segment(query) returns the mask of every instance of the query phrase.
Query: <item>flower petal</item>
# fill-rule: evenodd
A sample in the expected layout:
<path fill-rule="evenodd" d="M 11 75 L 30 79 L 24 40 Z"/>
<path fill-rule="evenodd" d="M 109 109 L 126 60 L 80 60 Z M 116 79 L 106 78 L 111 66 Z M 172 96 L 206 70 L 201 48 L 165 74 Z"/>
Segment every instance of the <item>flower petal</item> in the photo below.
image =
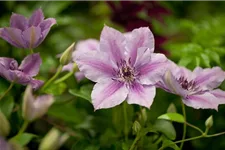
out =
<path fill-rule="evenodd" d="M 131 65 L 134 65 L 135 62 L 138 54 L 140 52 L 138 52 L 140 48 L 148 49 L 149 47 L 150 52 L 153 52 L 154 50 L 154 38 L 152 33 L 148 27 L 142 27 L 137 29 L 136 29 L 131 32 L 132 33 L 127 34 L 127 46 L 128 52 L 130 57 Z"/>
<path fill-rule="evenodd" d="M 208 92 L 198 95 L 193 95 L 186 97 L 188 98 L 183 99 L 183 102 L 188 106 L 192 107 L 196 109 L 202 108 L 203 109 L 216 109 L 217 111 L 219 103 L 218 102 L 216 97 Z"/>
<path fill-rule="evenodd" d="M 128 90 L 124 84 L 124 83 L 112 80 L 105 80 L 104 82 L 96 83 L 94 87 L 91 95 L 92 99 L 92 104 L 93 102 L 94 108 L 95 110 L 105 108 L 110 108 L 120 104 L 121 103 L 126 99 L 128 92 Z"/>
<path fill-rule="evenodd" d="M 75 76 L 78 82 L 79 81 L 80 81 L 85 78 L 85 75 L 81 72 L 77 72 L 76 71 Z"/>
<path fill-rule="evenodd" d="M 102 31 L 100 39 L 100 50 L 104 52 L 108 52 L 106 53 L 109 54 L 111 60 L 116 64 L 121 62 L 121 60 L 124 60 L 125 45 L 124 47 L 125 38 L 123 34 L 116 30 L 107 26 L 105 26 Z"/>
<path fill-rule="evenodd" d="M 36 90 L 40 88 L 43 84 L 44 82 L 41 80 L 31 79 L 29 83 L 32 87 L 35 91 Z"/>
<path fill-rule="evenodd" d="M 77 64 L 80 71 L 89 79 L 95 82 L 97 82 L 102 79 L 107 78 L 112 78 L 115 72 L 108 58 L 104 53 L 105 52 L 100 52 L 96 50 L 97 51 L 75 51 L 75 58 L 76 64 Z"/>
<path fill-rule="evenodd" d="M 167 68 L 167 58 L 162 54 L 156 54 L 152 53 L 150 62 L 147 63 L 145 62 L 147 58 L 139 61 L 138 64 L 135 64 L 138 72 L 139 74 L 140 83 L 150 85 L 148 84 L 153 84 L 157 83 L 161 79 Z"/>
<path fill-rule="evenodd" d="M 0 136 L 0 149 L 3 150 L 13 150 L 12 146 L 9 144 L 7 142 L 4 138 Z"/>
<path fill-rule="evenodd" d="M 22 30 L 20 31 L 24 31 L 28 26 L 28 22 L 27 18 L 26 18 L 23 16 L 19 14 L 14 13 L 11 15 L 10 22 L 10 27 L 12 28 L 16 28 Z"/>
<path fill-rule="evenodd" d="M 99 41 L 95 39 L 86 39 L 88 40 L 79 41 L 76 45 L 76 50 L 98 50 L 99 48 Z"/>
<path fill-rule="evenodd" d="M 35 54 L 28 55 L 28 56 L 24 58 L 24 59 L 19 67 L 19 70 L 21 70 L 26 74 L 32 77 L 37 75 L 39 71 L 41 63 L 42 63 L 42 61 L 40 57 L 39 53 L 35 53 Z"/>
<path fill-rule="evenodd" d="M 22 38 L 22 31 L 19 29 L 7 27 L 8 28 L 0 28 L 0 37 L 2 38 L 12 45 L 18 48 L 23 48 L 25 47 L 24 43 L 25 44 Z"/>
<path fill-rule="evenodd" d="M 156 88 L 154 86 L 150 86 L 142 85 L 138 83 L 134 83 L 130 88 L 130 89 L 127 100 L 128 104 L 137 104 L 141 106 L 147 107 L 147 109 L 148 107 L 149 109 L 152 104 L 156 93 Z"/>
<path fill-rule="evenodd" d="M 55 23 L 56 25 L 56 20 L 53 18 L 50 18 L 46 19 L 41 22 L 39 27 L 40 27 L 42 32 L 46 30 L 51 28 Z"/>
<path fill-rule="evenodd" d="M 29 19 L 29 27 L 33 26 L 37 26 L 44 20 L 44 16 L 42 10 L 41 9 L 37 9 L 32 15 Z"/>
<path fill-rule="evenodd" d="M 37 47 L 38 45 L 39 40 L 41 37 L 41 31 L 40 27 L 36 27 L 32 26 L 31 27 L 27 29 L 22 33 L 23 37 L 23 38 L 26 42 L 26 48 L 32 49 Z"/>
<path fill-rule="evenodd" d="M 216 97 L 218 102 L 220 103 L 218 104 L 225 104 L 225 91 L 219 90 L 221 89 L 217 89 L 209 92 Z"/>
<path fill-rule="evenodd" d="M 201 87 L 202 91 L 203 90 L 213 89 L 217 87 L 222 83 L 225 78 L 225 73 L 220 67 L 216 67 L 204 69 L 202 69 L 198 67 L 198 68 L 195 69 L 194 72 L 195 73 L 197 77 L 195 79 L 196 85 L 200 87 Z"/>
<path fill-rule="evenodd" d="M 18 64 L 16 60 L 12 58 L 2 57 L 0 57 L 0 74 L 2 72 L 2 68 L 3 68 L 7 70 L 11 69 L 14 68 L 12 69 L 17 69 L 18 68 Z"/>

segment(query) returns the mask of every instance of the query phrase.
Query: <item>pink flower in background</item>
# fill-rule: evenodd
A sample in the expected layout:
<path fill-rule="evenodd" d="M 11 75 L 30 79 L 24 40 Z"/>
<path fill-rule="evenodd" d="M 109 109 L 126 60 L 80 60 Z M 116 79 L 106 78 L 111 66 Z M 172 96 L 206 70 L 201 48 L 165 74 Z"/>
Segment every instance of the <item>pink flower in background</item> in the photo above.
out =
<path fill-rule="evenodd" d="M 26 56 L 19 67 L 17 61 L 12 58 L 0 57 L 0 76 L 1 76 L 12 82 L 18 83 L 24 85 L 31 84 L 34 89 L 38 89 L 43 83 L 43 81 L 34 79 L 33 77 L 37 75 L 39 71 L 40 66 L 42 61 L 41 60 L 39 53 L 35 53 L 37 54 L 33 54 Z"/>
<path fill-rule="evenodd" d="M 2 38 L 12 45 L 18 48 L 31 49 L 35 48 L 41 44 L 45 38 L 53 25 L 56 24 L 56 20 L 53 18 L 49 18 L 44 20 L 44 16 L 42 11 L 43 10 L 39 9 L 32 14 L 32 16 L 28 19 L 23 16 L 22 15 L 13 13 L 10 19 L 10 27 L 0 28 L 0 37 Z"/>
<path fill-rule="evenodd" d="M 132 32 L 125 36 L 118 31 L 112 28 L 105 26 L 102 31 L 100 39 L 100 44 L 99 49 L 92 51 L 75 51 L 75 60 L 81 72 L 89 79 L 95 82 L 97 82 L 94 87 L 91 95 L 93 103 L 95 110 L 103 108 L 108 108 L 113 107 L 120 104 L 126 99 L 129 104 L 137 104 L 149 108 L 151 105 L 155 96 L 155 88 L 154 84 L 159 81 L 162 74 L 167 61 L 167 58 L 162 54 L 157 54 L 153 53 L 154 49 L 154 38 L 152 32 L 146 27 L 141 28 L 133 30 Z"/>
<path fill-rule="evenodd" d="M 88 40 L 83 40 L 78 42 L 76 45 L 76 47 L 74 52 L 73 53 L 72 58 L 72 62 L 68 64 L 63 67 L 63 71 L 73 71 L 74 63 L 75 59 L 75 51 L 86 51 L 96 50 L 99 49 L 99 41 L 95 39 L 86 39 Z M 85 77 L 83 73 L 81 72 L 76 72 L 75 75 L 76 79 L 79 81 L 83 79 Z"/>
<path fill-rule="evenodd" d="M 181 96 L 183 101 L 186 105 L 197 109 L 201 108 L 206 109 L 218 109 L 218 105 L 221 104 L 225 104 L 225 92 L 219 89 L 214 89 L 216 88 L 222 83 L 225 78 L 225 72 L 218 67 L 203 69 L 199 67 L 196 67 L 193 72 L 183 67 L 179 67 L 175 65 L 175 64 L 171 62 L 171 65 L 168 70 L 165 74 L 162 79 L 157 85 L 167 91 Z"/>

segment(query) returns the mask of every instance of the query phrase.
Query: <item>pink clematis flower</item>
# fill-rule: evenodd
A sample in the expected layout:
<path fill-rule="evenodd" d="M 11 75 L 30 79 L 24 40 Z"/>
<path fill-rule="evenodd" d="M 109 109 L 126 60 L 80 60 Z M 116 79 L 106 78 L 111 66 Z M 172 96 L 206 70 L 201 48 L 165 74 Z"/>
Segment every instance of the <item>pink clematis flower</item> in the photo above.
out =
<path fill-rule="evenodd" d="M 225 104 L 225 92 L 219 89 L 214 89 L 216 88 L 222 83 L 225 78 L 225 72 L 218 67 L 203 69 L 199 67 L 196 67 L 193 72 L 183 67 L 179 67 L 175 65 L 175 64 L 171 62 L 171 66 L 168 69 L 164 75 L 162 79 L 157 85 L 161 88 L 167 91 L 181 96 L 184 103 L 188 106 L 192 107 L 196 109 L 202 108 L 203 109 L 218 109 L 218 105 L 221 104 Z"/>
<path fill-rule="evenodd" d="M 10 19 L 10 27 L 0 28 L 0 37 L 2 38 L 12 45 L 18 48 L 31 49 L 35 48 L 40 45 L 47 35 L 52 25 L 56 24 L 56 20 L 53 18 L 49 18 L 44 20 L 44 16 L 42 11 L 43 10 L 39 9 L 32 14 L 32 16 L 28 19 L 23 16 L 22 15 L 13 13 Z"/>
<path fill-rule="evenodd" d="M 19 67 L 18 64 L 16 60 L 12 58 L 0 57 L 0 76 L 1 76 L 12 82 L 18 83 L 24 85 L 31 84 L 34 89 L 38 89 L 43 83 L 43 81 L 34 79 L 33 77 L 37 75 L 39 71 L 40 66 L 42 61 L 41 60 L 39 53 L 35 53 L 35 54 L 28 55 L 27 58 L 26 56 Z"/>
<path fill-rule="evenodd" d="M 63 71 L 72 71 L 74 66 L 75 56 L 75 51 L 88 51 L 95 50 L 99 49 L 99 41 L 95 39 L 86 39 L 88 40 L 83 40 L 78 42 L 76 45 L 75 50 L 72 55 L 72 62 L 68 64 L 63 67 Z M 81 72 L 77 72 L 76 71 L 75 76 L 78 81 L 80 81 L 85 77 L 83 73 Z"/>
<path fill-rule="evenodd" d="M 154 84 L 158 81 L 163 72 L 167 59 L 163 54 L 157 54 L 153 53 L 154 49 L 154 38 L 152 32 L 146 27 L 141 28 L 133 30 L 132 32 L 125 36 L 118 31 L 112 28 L 105 26 L 102 31 L 100 39 L 100 45 L 98 50 L 92 51 L 79 51 L 75 52 L 75 60 L 81 72 L 89 79 L 95 82 L 97 82 L 94 87 L 91 95 L 93 103 L 95 110 L 103 108 L 110 108 L 120 104 L 126 99 L 129 104 L 137 104 L 149 108 L 151 105 L 155 96 L 155 88 Z"/>

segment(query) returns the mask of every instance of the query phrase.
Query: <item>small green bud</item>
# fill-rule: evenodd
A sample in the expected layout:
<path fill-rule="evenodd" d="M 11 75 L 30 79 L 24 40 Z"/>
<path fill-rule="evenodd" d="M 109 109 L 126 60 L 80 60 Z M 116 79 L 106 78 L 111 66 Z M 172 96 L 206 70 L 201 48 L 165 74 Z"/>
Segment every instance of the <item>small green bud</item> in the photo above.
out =
<path fill-rule="evenodd" d="M 61 136 L 61 132 L 58 129 L 54 128 L 52 128 L 46 135 L 43 139 L 41 143 L 40 142 L 39 150 L 55 150 L 59 149 L 59 148 L 69 137 L 70 136 L 66 133 L 62 135 Z"/>
<path fill-rule="evenodd" d="M 174 104 L 175 103 L 171 103 L 168 108 L 167 111 L 167 113 L 176 113 L 177 112 L 176 107 Z"/>
<path fill-rule="evenodd" d="M 8 135 L 10 131 L 10 125 L 7 119 L 4 114 L 0 111 L 0 136 L 6 137 Z"/>
<path fill-rule="evenodd" d="M 73 50 L 74 52 L 75 47 L 75 42 L 73 43 L 65 50 L 60 58 L 60 64 L 62 65 L 66 65 L 71 61 Z"/>
<path fill-rule="evenodd" d="M 206 129 L 207 127 L 208 129 L 212 127 L 213 125 L 213 116 L 211 115 L 205 122 Z"/>
<path fill-rule="evenodd" d="M 133 130 L 134 135 L 135 134 L 139 133 L 140 129 L 141 131 L 141 126 L 139 122 L 137 121 L 136 120 L 133 124 L 132 128 Z"/>

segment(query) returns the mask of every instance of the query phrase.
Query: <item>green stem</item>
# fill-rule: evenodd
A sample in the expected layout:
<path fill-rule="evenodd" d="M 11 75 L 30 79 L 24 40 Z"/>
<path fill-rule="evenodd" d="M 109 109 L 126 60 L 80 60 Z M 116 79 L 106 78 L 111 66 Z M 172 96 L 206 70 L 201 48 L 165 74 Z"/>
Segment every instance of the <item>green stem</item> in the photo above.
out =
<path fill-rule="evenodd" d="M 47 81 L 41 89 L 41 91 L 45 90 L 48 85 L 57 78 L 60 73 L 61 73 L 63 67 L 60 63 L 59 69 L 58 67 L 57 71 L 54 76 Z"/>
<path fill-rule="evenodd" d="M 138 134 L 137 135 L 131 146 L 129 150 L 134 150 L 135 147 L 137 142 L 139 141 L 140 137 Z"/>
<path fill-rule="evenodd" d="M 185 123 L 186 121 L 186 114 L 185 107 L 184 103 L 181 102 L 183 115 L 184 117 Z M 183 128 L 183 133 L 182 140 L 184 140 L 186 136 L 186 125 L 188 124 L 184 123 Z M 184 142 L 181 142 L 180 149 L 182 150 L 182 148 L 184 144 Z"/>
<path fill-rule="evenodd" d="M 201 129 L 187 122 L 185 122 L 187 125 L 197 130 L 202 134 L 204 133 Z"/>
<path fill-rule="evenodd" d="M 129 140 L 128 139 L 128 134 L 127 121 L 127 105 L 125 101 L 123 104 L 124 120 L 124 129 L 125 141 Z"/>
<path fill-rule="evenodd" d="M 31 54 L 35 53 L 33 51 L 33 49 L 30 49 Z"/>
<path fill-rule="evenodd" d="M 64 81 L 74 74 L 74 72 L 69 72 L 69 73 L 65 75 L 59 79 L 54 82 L 54 84 L 57 84 Z"/>
<path fill-rule="evenodd" d="M 12 81 L 10 85 L 8 88 L 3 94 L 4 95 L 0 96 L 0 101 L 4 96 L 8 95 L 7 94 L 12 88 L 14 84 Z"/>
<path fill-rule="evenodd" d="M 24 134 L 24 132 L 27 128 L 29 124 L 29 122 L 28 121 L 24 121 L 24 122 L 18 133 L 13 137 L 12 138 L 12 139 L 16 137 L 19 137 L 23 132 Z"/>

